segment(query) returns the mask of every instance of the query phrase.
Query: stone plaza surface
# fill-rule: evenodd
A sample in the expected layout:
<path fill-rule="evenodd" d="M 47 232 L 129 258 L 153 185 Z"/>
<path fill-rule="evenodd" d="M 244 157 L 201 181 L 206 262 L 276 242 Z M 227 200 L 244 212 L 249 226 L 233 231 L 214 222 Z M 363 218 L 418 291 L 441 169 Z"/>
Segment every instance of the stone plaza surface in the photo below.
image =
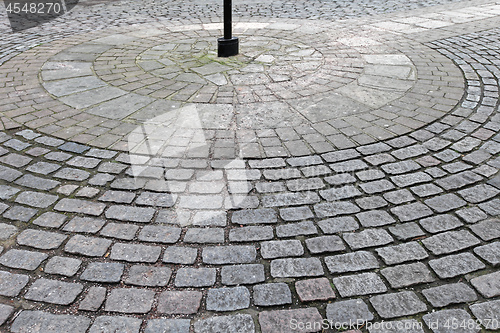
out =
<path fill-rule="evenodd" d="M 12 33 L 4 12 L 0 13 L 0 251 L 0 332 L 332 332 L 476 332 L 500 330 L 500 115 L 499 110 L 500 46 L 500 2 L 488 0 L 458 1 L 309 1 L 249 1 L 234 4 L 234 34 L 240 38 L 240 55 L 226 59 L 216 58 L 216 39 L 222 35 L 220 1 L 97 1 L 82 1 L 72 12 L 39 27 Z"/>

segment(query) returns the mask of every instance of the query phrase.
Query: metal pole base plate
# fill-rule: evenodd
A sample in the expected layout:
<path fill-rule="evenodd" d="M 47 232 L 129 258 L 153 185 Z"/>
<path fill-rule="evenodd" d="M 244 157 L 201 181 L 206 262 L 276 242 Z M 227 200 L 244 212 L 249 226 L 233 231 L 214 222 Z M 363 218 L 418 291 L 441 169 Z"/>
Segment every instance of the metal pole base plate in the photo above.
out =
<path fill-rule="evenodd" d="M 239 53 L 239 39 L 236 37 L 229 39 L 222 38 L 218 38 L 218 57 L 228 57 L 236 55 Z"/>

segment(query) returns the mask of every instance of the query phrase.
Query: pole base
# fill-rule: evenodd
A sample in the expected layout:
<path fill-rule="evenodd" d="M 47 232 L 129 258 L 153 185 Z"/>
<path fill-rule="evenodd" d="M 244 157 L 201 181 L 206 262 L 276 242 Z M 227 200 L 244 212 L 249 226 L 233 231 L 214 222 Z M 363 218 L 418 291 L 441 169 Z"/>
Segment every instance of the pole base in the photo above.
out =
<path fill-rule="evenodd" d="M 237 55 L 239 52 L 239 39 L 236 37 L 229 39 L 222 38 L 218 38 L 218 57 L 228 57 Z"/>

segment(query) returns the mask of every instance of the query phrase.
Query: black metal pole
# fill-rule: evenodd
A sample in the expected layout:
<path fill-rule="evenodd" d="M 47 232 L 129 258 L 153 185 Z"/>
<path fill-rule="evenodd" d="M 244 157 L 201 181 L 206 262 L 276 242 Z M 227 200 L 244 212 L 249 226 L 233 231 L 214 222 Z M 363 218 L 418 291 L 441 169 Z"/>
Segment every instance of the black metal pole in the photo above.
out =
<path fill-rule="evenodd" d="M 218 39 L 218 57 L 227 57 L 237 55 L 239 52 L 239 42 L 238 38 L 232 36 L 232 0 L 224 0 L 224 10 L 223 14 L 224 24 L 224 37 Z"/>
<path fill-rule="evenodd" d="M 231 39 L 232 37 L 232 0 L 224 0 L 224 39 Z"/>

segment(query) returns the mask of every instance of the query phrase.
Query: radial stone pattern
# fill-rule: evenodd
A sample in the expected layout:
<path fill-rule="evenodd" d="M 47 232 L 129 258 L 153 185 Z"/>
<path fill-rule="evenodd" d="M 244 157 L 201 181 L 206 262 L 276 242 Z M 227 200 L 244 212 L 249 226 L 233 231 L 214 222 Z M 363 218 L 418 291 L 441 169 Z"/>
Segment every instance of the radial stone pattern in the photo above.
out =
<path fill-rule="evenodd" d="M 216 38 L 221 35 L 220 23 L 184 20 L 108 28 L 59 38 L 27 49 L 0 65 L 0 328 L 7 332 L 263 332 L 410 332 L 463 332 L 498 331 L 500 318 L 500 174 L 500 120 L 499 105 L 500 53 L 500 4 L 476 1 L 335 22 L 312 20 L 253 18 L 235 22 L 234 31 L 242 42 L 238 57 L 216 58 Z M 18 38 L 28 46 L 31 34 Z"/>

